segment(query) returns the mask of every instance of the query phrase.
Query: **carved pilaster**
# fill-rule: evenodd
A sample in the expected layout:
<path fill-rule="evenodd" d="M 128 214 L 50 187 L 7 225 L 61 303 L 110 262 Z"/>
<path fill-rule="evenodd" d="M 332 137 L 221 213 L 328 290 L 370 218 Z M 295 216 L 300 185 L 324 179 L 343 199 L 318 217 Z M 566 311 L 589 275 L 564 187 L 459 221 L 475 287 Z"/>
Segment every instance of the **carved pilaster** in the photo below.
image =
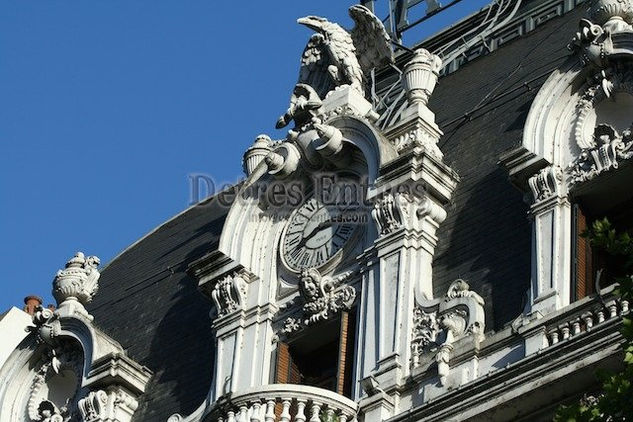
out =
<path fill-rule="evenodd" d="M 405 70 L 408 104 L 399 121 L 385 131 L 386 138 L 396 146 L 399 156 L 382 166 L 374 190 L 370 191 L 370 199 L 374 201 L 373 216 L 379 235 L 373 246 L 362 257 L 368 267 L 363 273 L 363 291 L 371 291 L 361 304 L 362 312 L 365 350 L 360 352 L 365 370 L 361 377 L 373 376 L 385 391 L 395 391 L 404 381 L 411 369 L 408 363 L 412 359 L 411 336 L 422 338 L 425 334 L 421 332 L 414 333 L 413 316 L 415 311 L 414 297 L 431 297 L 433 289 L 432 280 L 432 263 L 437 240 L 437 230 L 446 217 L 445 209 L 459 180 L 457 174 L 442 162 L 442 154 L 436 144 L 442 134 L 435 122 L 435 117 L 426 104 L 435 84 L 440 59 L 421 49 Z"/>
<path fill-rule="evenodd" d="M 533 221 L 532 257 L 538 257 L 532 261 L 532 287 L 530 291 L 530 301 L 531 311 L 543 314 L 562 307 L 569 303 L 569 299 L 571 234 L 571 207 L 568 198 L 567 179 L 562 169 L 557 166 L 548 166 L 529 178 L 528 182 L 534 201 L 530 208 L 530 215 Z"/>

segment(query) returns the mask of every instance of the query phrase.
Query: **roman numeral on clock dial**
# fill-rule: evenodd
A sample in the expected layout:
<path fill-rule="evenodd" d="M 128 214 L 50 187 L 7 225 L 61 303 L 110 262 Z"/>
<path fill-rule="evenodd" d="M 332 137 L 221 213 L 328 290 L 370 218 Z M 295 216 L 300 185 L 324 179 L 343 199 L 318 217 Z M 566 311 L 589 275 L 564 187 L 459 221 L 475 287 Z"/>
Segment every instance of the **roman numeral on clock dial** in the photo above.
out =
<path fill-rule="evenodd" d="M 297 271 L 310 267 L 319 267 L 325 264 L 340 250 L 353 235 L 356 229 L 355 225 L 343 223 L 338 221 L 339 211 L 334 209 L 329 209 L 314 198 L 311 198 L 292 213 L 286 227 L 281 244 L 280 252 L 285 263 L 290 269 Z"/>

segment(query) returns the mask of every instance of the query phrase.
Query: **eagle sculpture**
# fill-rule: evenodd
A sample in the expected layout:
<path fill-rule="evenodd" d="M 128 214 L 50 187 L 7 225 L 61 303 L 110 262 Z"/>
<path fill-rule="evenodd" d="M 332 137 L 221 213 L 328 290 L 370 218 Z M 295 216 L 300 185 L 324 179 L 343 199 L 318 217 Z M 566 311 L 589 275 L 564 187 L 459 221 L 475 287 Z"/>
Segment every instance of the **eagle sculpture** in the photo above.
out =
<path fill-rule="evenodd" d="M 382 22 L 368 9 L 361 5 L 354 5 L 349 10 L 349 14 L 355 22 L 355 27 L 349 32 L 339 25 L 321 17 L 309 16 L 298 19 L 298 23 L 313 29 L 316 33 L 312 35 L 302 54 L 298 84 L 310 86 L 321 99 L 325 98 L 328 92 L 341 85 L 348 85 L 365 96 L 367 88 L 367 76 L 373 69 L 393 62 L 393 52 L 391 48 L 391 40 Z M 290 108 L 285 116 L 279 119 L 276 127 L 280 128 L 286 126 L 294 116 Z"/>

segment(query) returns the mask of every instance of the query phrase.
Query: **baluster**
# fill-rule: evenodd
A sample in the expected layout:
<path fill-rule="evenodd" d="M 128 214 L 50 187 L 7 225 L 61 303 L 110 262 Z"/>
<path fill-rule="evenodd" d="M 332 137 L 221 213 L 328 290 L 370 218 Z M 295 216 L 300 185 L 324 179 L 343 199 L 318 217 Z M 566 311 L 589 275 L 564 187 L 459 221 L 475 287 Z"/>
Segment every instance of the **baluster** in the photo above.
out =
<path fill-rule="evenodd" d="M 266 404 L 267 408 L 266 406 L 265 422 L 275 422 L 275 414 L 274 410 L 275 404 L 275 400 L 273 399 L 274 400 L 269 399 Z"/>
<path fill-rule="evenodd" d="M 597 318 L 597 322 L 598 324 L 604 322 L 605 320 L 604 310 L 601 308 L 596 311 Z"/>
<path fill-rule="evenodd" d="M 326 409 L 326 422 L 335 422 L 335 413 L 332 407 L 330 406 L 329 405 Z"/>
<path fill-rule="evenodd" d="M 562 339 L 565 340 L 569 338 L 570 329 L 567 323 L 564 324 L 559 327 L 562 333 Z"/>
<path fill-rule="evenodd" d="M 572 335 L 575 336 L 581 333 L 581 324 L 580 319 L 575 319 L 572 323 Z"/>
<path fill-rule="evenodd" d="M 247 403 L 245 403 L 240 406 L 240 412 L 238 418 L 238 422 L 248 422 L 248 408 L 246 404 Z"/>
<path fill-rule="evenodd" d="M 339 422 L 346 422 L 348 417 L 344 412 L 341 412 L 339 415 Z"/>
<path fill-rule="evenodd" d="M 550 337 L 550 345 L 553 345 L 558 343 L 559 341 L 559 336 L 558 329 L 556 328 L 554 328 L 548 333 Z"/>
<path fill-rule="evenodd" d="M 291 404 L 291 399 L 286 398 L 282 398 L 282 412 L 280 416 L 280 422 L 290 422 L 291 415 L 290 415 L 289 411 Z"/>
<path fill-rule="evenodd" d="M 589 331 L 593 326 L 593 315 L 591 312 L 587 312 L 582 315 L 582 318 L 585 324 L 586 330 Z"/>
<path fill-rule="evenodd" d="M 235 417 L 235 412 L 233 411 L 228 411 L 227 413 L 228 417 L 227 418 L 227 422 L 236 422 Z"/>
<path fill-rule="evenodd" d="M 250 420 L 250 422 L 260 422 L 261 420 L 261 403 L 260 401 L 256 401 L 252 403 L 252 412 Z"/>
<path fill-rule="evenodd" d="M 420 366 L 420 360 L 419 345 L 415 342 L 412 346 L 412 368 L 416 368 Z"/>
<path fill-rule="evenodd" d="M 306 420 L 305 409 L 307 401 L 306 399 L 297 399 L 297 411 L 295 417 L 295 422 L 305 422 Z"/>
<path fill-rule="evenodd" d="M 321 406 L 323 406 L 319 403 L 314 401 L 312 402 L 311 411 L 311 416 L 309 422 L 320 422 L 320 418 Z"/>
<path fill-rule="evenodd" d="M 617 316 L 617 305 L 615 301 L 616 300 L 610 300 L 606 305 L 608 309 L 609 313 L 609 318 L 613 318 Z"/>
<path fill-rule="evenodd" d="M 622 300 L 621 301 L 621 313 L 622 315 L 628 313 L 629 309 L 629 301 L 624 299 Z"/>
<path fill-rule="evenodd" d="M 217 422 L 224 422 L 224 420 L 222 416 L 220 416 L 219 418 L 218 416 Z"/>

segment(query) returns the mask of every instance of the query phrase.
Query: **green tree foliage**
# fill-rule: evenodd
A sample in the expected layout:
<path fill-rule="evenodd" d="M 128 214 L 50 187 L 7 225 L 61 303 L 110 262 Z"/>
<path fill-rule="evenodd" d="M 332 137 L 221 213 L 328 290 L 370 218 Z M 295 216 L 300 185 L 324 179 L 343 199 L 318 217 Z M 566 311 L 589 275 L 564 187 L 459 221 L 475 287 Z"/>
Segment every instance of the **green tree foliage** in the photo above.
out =
<path fill-rule="evenodd" d="M 599 421 L 608 422 L 633 421 L 633 323 L 629 314 L 623 318 L 623 327 L 621 332 L 625 339 L 625 347 L 624 370 L 619 373 L 597 373 L 602 382 L 601 392 L 596 397 L 586 396 L 577 403 L 569 406 L 560 406 L 554 418 L 554 422 L 590 422 Z M 619 276 L 615 280 L 619 285 L 615 293 L 630 302 L 633 295 L 633 238 L 627 233 L 617 233 L 608 220 L 604 219 L 596 221 L 584 235 L 589 238 L 592 247 L 604 251 L 610 256 L 615 258 L 621 267 L 623 276 Z"/>

